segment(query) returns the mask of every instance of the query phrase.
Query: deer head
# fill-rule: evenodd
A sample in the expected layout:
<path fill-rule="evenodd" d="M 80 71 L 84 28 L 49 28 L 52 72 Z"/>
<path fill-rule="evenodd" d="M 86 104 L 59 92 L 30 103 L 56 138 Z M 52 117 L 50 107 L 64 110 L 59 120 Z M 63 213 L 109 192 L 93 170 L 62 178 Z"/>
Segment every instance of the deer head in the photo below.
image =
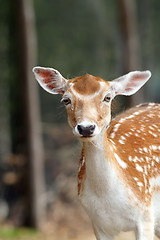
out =
<path fill-rule="evenodd" d="M 56 70 L 52 68 L 34 67 L 33 70 L 35 77 L 41 86 L 48 92 L 52 94 L 62 94 L 62 101 L 66 107 L 68 115 L 68 121 L 73 130 L 73 133 L 78 137 L 83 140 L 89 140 L 101 133 L 103 129 L 109 125 L 111 118 L 111 103 L 113 98 L 117 95 L 124 95 L 128 96 L 135 93 L 147 82 L 151 75 L 150 71 L 142 71 L 144 72 L 137 71 L 131 72 L 119 78 L 112 81 L 106 81 L 99 77 L 97 77 L 87 74 L 83 76 L 67 80 Z"/>

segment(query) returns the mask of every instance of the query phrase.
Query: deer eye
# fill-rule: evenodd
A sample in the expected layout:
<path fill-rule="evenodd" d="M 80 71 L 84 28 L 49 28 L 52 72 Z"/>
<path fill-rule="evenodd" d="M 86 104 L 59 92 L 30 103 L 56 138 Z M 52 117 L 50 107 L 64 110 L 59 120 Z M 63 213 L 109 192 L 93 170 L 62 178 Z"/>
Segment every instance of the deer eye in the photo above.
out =
<path fill-rule="evenodd" d="M 104 100 L 102 101 L 106 102 L 110 102 L 111 98 L 111 94 L 107 94 L 104 98 Z"/>
<path fill-rule="evenodd" d="M 60 101 L 66 106 L 68 105 L 71 104 L 71 100 L 68 98 L 64 98 Z"/>

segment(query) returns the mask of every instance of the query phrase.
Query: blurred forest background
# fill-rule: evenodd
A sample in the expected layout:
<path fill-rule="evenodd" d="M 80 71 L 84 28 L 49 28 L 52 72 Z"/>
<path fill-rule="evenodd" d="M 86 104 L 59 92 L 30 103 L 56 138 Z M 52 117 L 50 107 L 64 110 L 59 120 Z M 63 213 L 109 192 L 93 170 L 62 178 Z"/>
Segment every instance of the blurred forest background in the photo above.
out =
<path fill-rule="evenodd" d="M 160 0 L 27 0 L 1 1 L 0 18 L 0 144 L 0 239 L 26 239 L 52 239 L 61 240 L 84 239 L 89 240 L 94 239 L 90 224 L 86 215 L 79 205 L 76 195 L 76 176 L 78 165 L 79 145 L 72 135 L 71 129 L 67 125 L 65 110 L 60 103 L 60 96 L 54 96 L 42 91 L 36 82 L 32 73 L 32 68 L 37 65 L 58 69 L 64 77 L 69 78 L 88 73 L 101 77 L 107 80 L 111 80 L 132 70 L 151 70 L 152 78 L 136 95 L 130 98 L 120 97 L 114 107 L 113 114 L 138 103 L 148 101 L 160 102 Z M 27 238 L 25 230 L 20 234 L 15 231 L 18 226 L 20 230 L 29 227 L 41 230 L 41 233 L 30 232 Z M 132 239 L 127 235 L 121 235 L 119 239 Z"/>

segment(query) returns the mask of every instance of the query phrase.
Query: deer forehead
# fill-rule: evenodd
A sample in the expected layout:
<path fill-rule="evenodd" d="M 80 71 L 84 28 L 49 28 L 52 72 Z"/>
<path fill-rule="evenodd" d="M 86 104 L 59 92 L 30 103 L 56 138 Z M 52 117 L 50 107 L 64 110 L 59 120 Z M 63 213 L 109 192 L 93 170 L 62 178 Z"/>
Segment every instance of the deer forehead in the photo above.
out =
<path fill-rule="evenodd" d="M 88 74 L 86 74 L 86 75 L 69 80 L 68 85 L 69 85 L 69 89 L 68 90 L 72 93 L 79 98 L 85 99 L 88 98 L 92 98 L 98 95 L 100 95 L 104 93 L 102 92 L 109 90 L 110 86 L 109 82 L 105 81 L 102 79 L 98 77 L 93 76 Z"/>

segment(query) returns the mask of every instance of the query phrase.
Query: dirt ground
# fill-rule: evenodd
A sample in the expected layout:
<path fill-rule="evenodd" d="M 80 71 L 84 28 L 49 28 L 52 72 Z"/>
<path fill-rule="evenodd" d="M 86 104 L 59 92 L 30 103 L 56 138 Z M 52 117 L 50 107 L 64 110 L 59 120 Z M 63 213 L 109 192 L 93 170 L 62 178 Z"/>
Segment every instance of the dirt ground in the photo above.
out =
<path fill-rule="evenodd" d="M 91 229 L 87 229 L 89 230 L 87 232 L 86 230 L 80 233 L 79 234 L 79 235 L 74 236 L 74 233 L 73 235 L 68 234 L 68 230 L 66 229 L 62 229 L 64 230 L 58 231 L 56 235 L 52 235 L 51 233 L 50 237 L 47 233 L 47 235 L 43 235 L 45 236 L 45 240 L 85 240 L 83 239 L 88 240 L 96 240 L 96 239 Z M 133 232 L 129 232 L 125 233 L 120 233 L 116 238 L 115 236 L 115 240 L 135 240 L 135 238 Z M 157 240 L 159 239 L 155 237 L 155 240 Z M 40 238 L 39 240 L 41 240 Z"/>

